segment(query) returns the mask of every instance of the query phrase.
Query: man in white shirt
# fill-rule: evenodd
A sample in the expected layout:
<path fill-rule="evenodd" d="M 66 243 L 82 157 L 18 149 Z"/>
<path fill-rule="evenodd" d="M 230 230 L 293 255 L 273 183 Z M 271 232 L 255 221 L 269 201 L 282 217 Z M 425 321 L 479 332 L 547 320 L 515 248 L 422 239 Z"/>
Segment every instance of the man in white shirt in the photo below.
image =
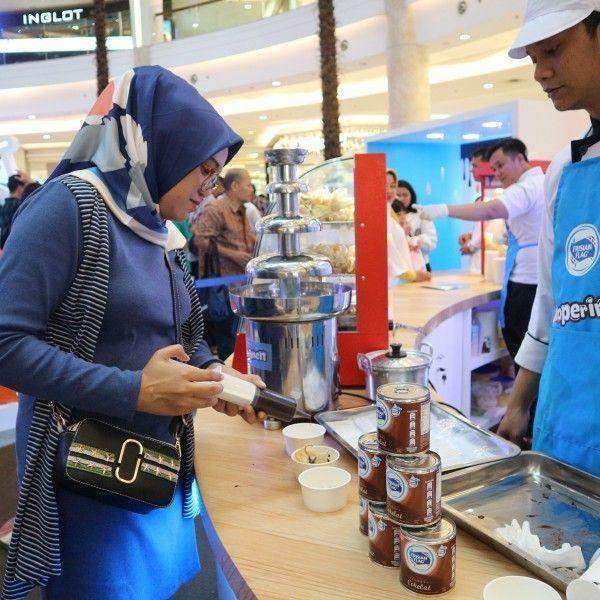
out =
<path fill-rule="evenodd" d="M 509 54 L 514 58 L 530 57 L 535 65 L 535 77 L 559 111 L 585 109 L 592 119 L 592 128 L 584 139 L 575 141 L 555 158 L 547 174 L 545 211 L 539 248 L 539 286 L 527 335 L 516 359 L 521 366 L 507 413 L 500 426 L 499 433 L 519 443 L 525 435 L 530 405 L 539 396 L 533 433 L 533 448 L 600 477 L 600 360 L 598 352 L 600 345 L 600 109 L 600 0 L 529 0 L 524 25 Z"/>
<path fill-rule="evenodd" d="M 486 221 L 504 218 L 509 234 L 509 243 L 499 319 L 502 326 L 503 334 L 510 355 L 514 359 L 526 333 L 537 286 L 537 259 L 536 248 L 539 236 L 544 198 L 544 174 L 541 168 L 532 166 L 528 161 L 527 148 L 523 142 L 515 138 L 505 138 L 490 150 L 490 165 L 505 188 L 501 199 L 462 205 L 451 205 L 441 204 L 424 206 L 418 209 L 424 218 L 438 219 L 447 216 L 469 221 Z"/>

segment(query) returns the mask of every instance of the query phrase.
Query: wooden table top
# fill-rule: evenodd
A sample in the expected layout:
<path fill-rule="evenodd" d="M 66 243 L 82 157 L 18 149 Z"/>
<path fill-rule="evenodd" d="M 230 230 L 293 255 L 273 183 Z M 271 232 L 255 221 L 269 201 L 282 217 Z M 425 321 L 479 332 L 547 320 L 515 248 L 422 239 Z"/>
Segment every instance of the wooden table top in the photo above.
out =
<path fill-rule="evenodd" d="M 238 418 L 230 418 L 210 410 L 201 410 L 196 416 L 196 469 L 206 508 L 216 534 L 219 548 L 212 548 L 238 598 L 317 600 L 367 600 L 410 599 L 421 597 L 403 588 L 399 582 L 399 571 L 374 565 L 368 558 L 368 539 L 358 531 L 358 488 L 356 460 L 341 447 L 341 466 L 352 474 L 350 498 L 345 508 L 333 514 L 315 514 L 303 506 L 299 486 L 294 476 L 291 462 L 285 453 L 281 431 L 266 431 L 258 426 L 250 426 Z M 443 597 L 449 600 L 481 600 L 483 587 L 495 577 L 513 574 L 528 575 L 523 569 L 466 533 L 459 531 L 457 542 L 457 565 L 456 588 Z M 344 405 L 356 403 L 356 398 L 345 398 Z M 327 437 L 327 443 L 339 448 L 333 440 Z"/>

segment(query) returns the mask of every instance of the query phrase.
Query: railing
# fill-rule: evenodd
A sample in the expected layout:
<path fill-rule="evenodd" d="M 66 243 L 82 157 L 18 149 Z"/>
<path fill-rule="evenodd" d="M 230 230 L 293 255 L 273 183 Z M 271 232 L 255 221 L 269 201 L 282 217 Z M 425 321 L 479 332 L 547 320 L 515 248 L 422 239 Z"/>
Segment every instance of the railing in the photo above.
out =
<path fill-rule="evenodd" d="M 154 41 L 168 41 L 228 29 L 287 12 L 308 4 L 312 4 L 316 0 L 207 0 L 203 2 L 177 8 L 167 11 L 163 2 L 163 12 L 155 16 Z"/>

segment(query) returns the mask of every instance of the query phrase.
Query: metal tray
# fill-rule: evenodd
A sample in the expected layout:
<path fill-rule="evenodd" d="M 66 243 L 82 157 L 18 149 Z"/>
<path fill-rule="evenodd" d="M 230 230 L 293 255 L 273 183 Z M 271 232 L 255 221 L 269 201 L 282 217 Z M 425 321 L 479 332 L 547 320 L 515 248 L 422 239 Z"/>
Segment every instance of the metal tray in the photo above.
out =
<path fill-rule="evenodd" d="M 440 454 L 442 461 L 442 471 L 446 472 L 500 460 L 518 455 L 521 451 L 517 446 L 490 432 L 482 429 L 473 423 L 442 405 L 434 402 L 431 409 L 431 448 Z M 324 412 L 316 415 L 316 421 L 324 425 L 332 437 L 356 457 L 358 453 L 358 437 L 363 433 L 375 431 L 377 427 L 375 405 L 359 408 Z"/>
<path fill-rule="evenodd" d="M 442 501 L 444 513 L 454 519 L 458 526 L 490 545 L 559 590 L 565 591 L 568 583 L 579 575 L 575 570 L 563 568 L 550 568 L 499 537 L 493 530 L 516 519 L 519 523 L 528 520 L 533 533 L 539 536 L 541 544 L 551 549 L 559 548 L 564 542 L 581 546 L 587 565 L 600 543 L 600 479 L 541 454 L 533 452 L 523 452 L 518 456 L 493 464 L 471 468 L 443 476 Z"/>

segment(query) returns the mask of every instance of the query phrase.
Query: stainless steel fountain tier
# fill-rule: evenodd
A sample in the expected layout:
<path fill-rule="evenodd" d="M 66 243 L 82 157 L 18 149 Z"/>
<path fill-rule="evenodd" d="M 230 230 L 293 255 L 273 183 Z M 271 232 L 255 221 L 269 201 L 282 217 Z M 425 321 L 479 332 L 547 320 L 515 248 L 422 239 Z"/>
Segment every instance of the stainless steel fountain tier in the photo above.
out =
<path fill-rule="evenodd" d="M 249 262 L 246 270 L 252 279 L 252 284 L 230 289 L 230 298 L 234 312 L 246 319 L 246 334 L 248 366 L 251 372 L 260 375 L 270 389 L 296 399 L 300 409 L 312 414 L 327 409 L 337 396 L 339 388 L 338 377 L 339 360 L 337 346 L 337 316 L 350 306 L 351 290 L 347 286 L 321 283 L 322 278 L 332 274 L 331 262 L 325 257 L 302 252 L 299 234 L 308 234 L 322 230 L 318 219 L 300 215 L 299 195 L 308 188 L 297 180 L 298 166 L 306 159 L 307 151 L 299 149 L 268 150 L 265 155 L 272 179 L 266 190 L 279 209 L 277 213 L 263 218 L 258 228 L 262 235 L 277 235 L 277 252 L 258 256 Z"/>
<path fill-rule="evenodd" d="M 314 282 L 301 282 L 299 288 L 299 295 L 287 298 L 279 280 L 264 284 L 253 284 L 231 288 L 230 299 L 234 313 L 247 319 L 247 360 L 250 371 L 260 376 L 269 388 L 296 399 L 299 408 L 311 414 L 331 408 L 339 392 L 337 336 L 337 315 L 348 309 L 351 299 L 351 288 L 343 285 Z"/>

